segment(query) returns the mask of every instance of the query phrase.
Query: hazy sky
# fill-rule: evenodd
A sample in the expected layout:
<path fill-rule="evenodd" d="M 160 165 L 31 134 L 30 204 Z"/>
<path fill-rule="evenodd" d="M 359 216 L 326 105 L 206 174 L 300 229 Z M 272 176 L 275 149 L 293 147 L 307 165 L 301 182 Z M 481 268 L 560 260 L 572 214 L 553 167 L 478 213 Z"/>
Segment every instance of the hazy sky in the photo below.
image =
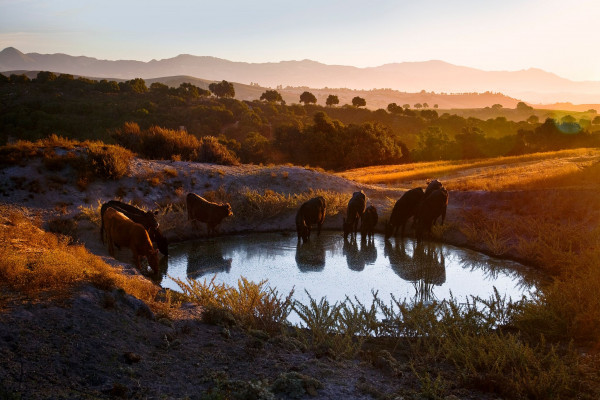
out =
<path fill-rule="evenodd" d="M 0 0 L 0 49 L 12 46 L 26 53 L 64 53 L 106 59 L 134 59 L 146 61 L 173 57 L 180 54 L 207 55 L 235 61 L 266 62 L 309 59 L 328 64 L 354 65 L 359 67 L 376 66 L 392 62 L 438 60 L 488 70 L 517 70 L 535 67 L 575 80 L 600 80 L 600 0 L 496 0 L 439 0 L 417 1 L 388 0 L 294 1 L 276 0 L 232 1 L 222 0 L 200 1 L 166 0 L 63 0 L 47 1 L 25 0 Z"/>

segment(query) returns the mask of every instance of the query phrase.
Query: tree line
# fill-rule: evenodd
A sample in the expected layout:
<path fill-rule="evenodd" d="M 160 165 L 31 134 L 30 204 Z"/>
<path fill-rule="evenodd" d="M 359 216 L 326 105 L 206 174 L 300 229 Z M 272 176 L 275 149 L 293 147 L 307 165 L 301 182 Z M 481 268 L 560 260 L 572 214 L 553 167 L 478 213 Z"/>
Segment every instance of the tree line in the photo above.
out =
<path fill-rule="evenodd" d="M 598 127 L 593 120 L 586 126 L 565 117 L 561 121 L 549 120 L 540 122 L 530 118 L 517 122 L 500 117 L 486 119 L 468 118 L 446 113 L 440 115 L 435 108 L 412 108 L 408 105 L 389 104 L 387 109 L 369 110 L 365 108 L 366 100 L 357 96 L 350 105 L 339 106 L 339 100 L 335 94 L 328 95 L 325 106 L 316 105 L 316 97 L 308 91 L 301 93 L 298 104 L 286 104 L 277 90 L 267 89 L 258 100 L 236 101 L 234 85 L 226 81 L 211 83 L 206 90 L 186 82 L 175 88 L 155 81 L 148 87 L 143 79 L 120 81 L 94 80 L 41 71 L 34 80 L 22 75 L 0 76 L 0 143 L 18 139 L 36 140 L 54 134 L 73 139 L 83 140 L 92 139 L 112 144 L 118 143 L 116 132 L 128 123 L 136 124 L 143 132 L 158 132 L 157 128 L 176 133 L 183 132 L 198 139 L 209 136 L 213 138 L 199 143 L 217 143 L 242 162 L 267 163 L 290 163 L 335 169 L 423 160 L 455 159 L 517 154 L 548 149 L 587 146 L 598 146 Z"/>

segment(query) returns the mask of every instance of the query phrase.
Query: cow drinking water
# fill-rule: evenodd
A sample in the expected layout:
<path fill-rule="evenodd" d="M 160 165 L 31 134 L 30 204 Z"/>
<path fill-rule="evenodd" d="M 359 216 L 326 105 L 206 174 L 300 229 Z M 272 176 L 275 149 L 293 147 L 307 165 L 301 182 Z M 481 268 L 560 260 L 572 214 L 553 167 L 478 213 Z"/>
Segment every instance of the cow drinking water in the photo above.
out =
<path fill-rule="evenodd" d="M 325 200 L 322 196 L 318 196 L 307 201 L 300 206 L 296 216 L 296 225 L 299 242 L 301 238 L 306 243 L 309 239 L 312 224 L 317 224 L 317 236 L 320 236 L 321 227 L 324 221 L 326 210 Z"/>
<path fill-rule="evenodd" d="M 430 233 L 432 226 L 441 215 L 441 224 L 443 225 L 445 219 L 448 202 L 448 193 L 446 189 L 442 187 L 443 188 L 435 190 L 428 195 L 422 202 L 415 217 L 416 219 L 416 232 L 417 240 L 421 239 L 425 233 Z"/>
<path fill-rule="evenodd" d="M 395 204 L 390 217 L 389 221 L 386 222 L 385 227 L 385 240 L 389 239 L 392 235 L 396 235 L 399 227 L 401 227 L 401 236 L 403 237 L 406 223 L 410 217 L 415 215 L 420 203 L 425 196 L 422 188 L 418 187 L 407 191 L 402 196 Z"/>
<path fill-rule="evenodd" d="M 366 194 L 362 191 L 354 192 L 352 198 L 349 200 L 347 210 L 347 218 L 344 218 L 343 225 L 344 239 L 347 239 L 348 235 L 351 234 L 355 237 L 358 229 L 358 222 L 362 217 L 365 211 L 366 207 Z"/>
<path fill-rule="evenodd" d="M 121 212 L 109 207 L 105 211 L 103 217 L 103 223 L 107 238 L 109 254 L 114 257 L 114 246 L 121 247 L 126 247 L 131 249 L 135 265 L 139 270 L 141 267 L 141 258 L 146 257 L 150 266 L 155 273 L 159 272 L 158 259 L 158 250 L 154 248 L 147 231 L 144 226 L 131 220 Z"/>
<path fill-rule="evenodd" d="M 133 221 L 142 225 L 147 230 L 152 241 L 157 243 L 157 247 L 162 254 L 168 255 L 168 241 L 162 234 L 159 229 L 159 224 L 156 218 L 157 211 L 144 211 L 130 204 L 115 200 L 111 200 L 101 206 L 101 224 L 100 233 L 102 242 L 104 243 L 104 222 L 103 217 L 105 212 L 108 208 L 112 208 L 122 213 Z"/>
<path fill-rule="evenodd" d="M 363 215 L 361 225 L 361 240 L 363 241 L 370 238 L 374 240 L 374 233 L 375 227 L 378 221 L 378 214 L 376 208 L 372 205 L 368 206 L 365 211 Z"/>

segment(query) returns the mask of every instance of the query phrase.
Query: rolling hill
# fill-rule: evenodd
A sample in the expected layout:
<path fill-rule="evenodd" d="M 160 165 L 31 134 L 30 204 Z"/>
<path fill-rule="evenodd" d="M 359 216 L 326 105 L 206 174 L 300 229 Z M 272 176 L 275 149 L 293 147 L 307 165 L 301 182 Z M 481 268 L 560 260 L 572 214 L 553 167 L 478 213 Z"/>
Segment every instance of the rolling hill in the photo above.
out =
<path fill-rule="evenodd" d="M 237 62 L 206 56 L 196 56 L 184 54 L 171 58 L 146 62 L 131 60 L 101 60 L 91 57 L 54 54 L 23 53 L 9 46 L 0 52 L 0 71 L 25 70 L 45 70 L 103 78 L 131 79 L 137 77 L 148 79 L 160 77 L 184 75 L 198 77 L 208 80 L 225 80 L 247 84 L 257 83 L 263 87 L 276 87 L 281 86 L 323 88 L 345 88 L 359 90 L 370 90 L 376 88 L 388 88 L 404 92 L 467 93 L 499 92 L 528 102 L 541 103 L 567 102 L 578 103 L 597 103 L 600 96 L 600 82 L 593 81 L 583 82 L 572 81 L 542 70 L 533 68 L 519 71 L 487 71 L 451 64 L 441 61 L 408 62 L 388 64 L 376 67 L 360 68 L 350 66 L 328 65 L 309 60 L 260 63 Z"/>

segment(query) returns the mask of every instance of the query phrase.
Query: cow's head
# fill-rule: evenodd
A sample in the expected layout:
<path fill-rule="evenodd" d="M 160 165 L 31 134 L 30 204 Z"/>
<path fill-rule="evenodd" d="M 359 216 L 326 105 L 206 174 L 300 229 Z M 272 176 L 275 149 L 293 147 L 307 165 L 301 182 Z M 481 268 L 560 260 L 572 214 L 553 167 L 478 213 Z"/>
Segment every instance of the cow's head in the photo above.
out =
<path fill-rule="evenodd" d="M 310 235 L 310 231 L 309 227 L 305 224 L 303 223 L 298 229 L 298 234 L 300 238 L 302 238 L 303 243 L 308 242 L 309 240 Z"/>
<path fill-rule="evenodd" d="M 158 216 L 158 211 L 148 211 L 144 213 L 145 220 L 147 221 L 147 226 L 148 226 L 155 229 L 159 227 L 159 224 L 156 218 L 157 214 Z"/>
<path fill-rule="evenodd" d="M 158 249 L 162 254 L 167 255 L 168 255 L 168 241 L 157 228 L 149 229 L 149 233 L 151 240 L 156 242 L 157 244 Z"/>
<path fill-rule="evenodd" d="M 229 203 L 224 203 L 226 204 L 222 204 L 221 206 L 224 212 L 224 217 L 234 216 L 233 215 L 233 214 L 231 206 Z"/>

